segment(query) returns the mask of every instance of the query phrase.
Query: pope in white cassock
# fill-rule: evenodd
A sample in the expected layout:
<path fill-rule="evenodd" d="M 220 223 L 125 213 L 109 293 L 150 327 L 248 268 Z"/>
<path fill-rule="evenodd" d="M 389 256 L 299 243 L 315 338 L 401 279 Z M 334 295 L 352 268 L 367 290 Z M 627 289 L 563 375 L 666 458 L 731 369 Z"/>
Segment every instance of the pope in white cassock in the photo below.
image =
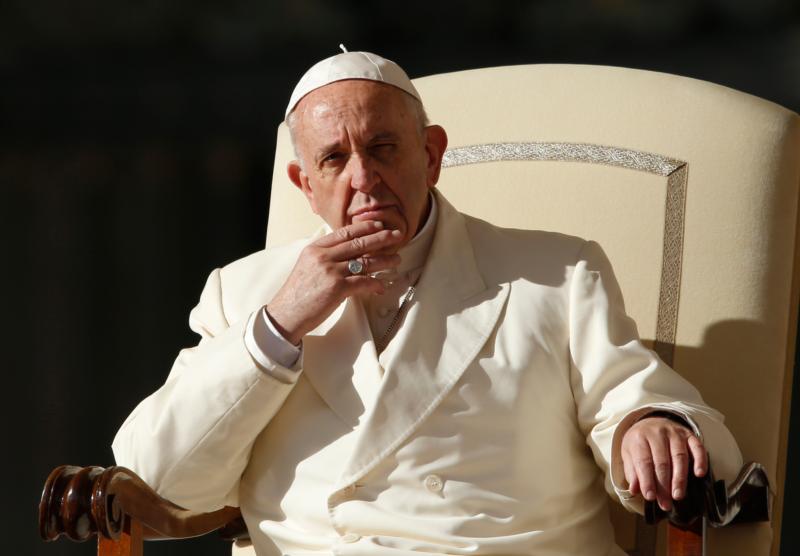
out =
<path fill-rule="evenodd" d="M 301 78 L 286 113 L 298 159 L 288 165 L 289 177 L 328 226 L 309 239 L 254 254 L 212 272 L 189 324 L 201 337 L 198 346 L 181 351 L 164 385 L 133 410 L 112 445 L 118 463 L 136 471 L 163 496 L 189 509 L 212 510 L 227 505 L 241 506 L 257 555 L 375 555 L 462 554 L 501 555 L 619 555 L 608 516 L 609 493 L 632 510 L 641 510 L 642 499 L 655 500 L 665 510 L 685 495 L 688 474 L 705 475 L 711 451 L 716 475 L 730 481 L 741 467 L 740 452 L 718 413 L 705 405 L 698 392 L 639 342 L 635 325 L 627 315 L 610 265 L 597 243 L 559 234 L 503 229 L 460 213 L 435 188 L 447 140 L 444 128 L 428 123 L 419 95 L 401 67 L 372 53 L 346 52 L 319 62 Z"/>

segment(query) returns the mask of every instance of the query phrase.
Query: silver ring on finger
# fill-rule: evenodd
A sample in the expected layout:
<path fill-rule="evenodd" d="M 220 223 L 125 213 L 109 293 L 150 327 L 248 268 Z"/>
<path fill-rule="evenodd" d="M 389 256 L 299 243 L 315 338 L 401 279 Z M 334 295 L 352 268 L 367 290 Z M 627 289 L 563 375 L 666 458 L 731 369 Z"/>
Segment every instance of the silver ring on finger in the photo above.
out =
<path fill-rule="evenodd" d="M 350 259 L 347 264 L 347 269 L 351 275 L 360 275 L 364 272 L 365 268 L 365 264 L 361 260 L 357 259 Z"/>

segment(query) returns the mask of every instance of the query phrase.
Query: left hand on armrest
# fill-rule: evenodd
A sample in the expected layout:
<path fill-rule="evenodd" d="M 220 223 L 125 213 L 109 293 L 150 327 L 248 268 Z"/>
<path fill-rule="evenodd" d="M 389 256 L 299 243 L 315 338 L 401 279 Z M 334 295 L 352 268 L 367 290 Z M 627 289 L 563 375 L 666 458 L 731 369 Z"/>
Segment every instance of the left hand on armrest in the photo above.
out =
<path fill-rule="evenodd" d="M 621 452 L 625 476 L 629 484 L 629 489 L 634 496 L 640 492 L 647 501 L 657 500 L 659 507 L 667 512 L 671 508 L 673 499 L 679 500 L 685 497 L 690 454 L 694 462 L 694 474 L 698 477 L 704 476 L 708 467 L 707 452 L 702 443 L 689 428 L 667 418 L 654 416 L 641 419 L 628 429 L 622 439 Z"/>

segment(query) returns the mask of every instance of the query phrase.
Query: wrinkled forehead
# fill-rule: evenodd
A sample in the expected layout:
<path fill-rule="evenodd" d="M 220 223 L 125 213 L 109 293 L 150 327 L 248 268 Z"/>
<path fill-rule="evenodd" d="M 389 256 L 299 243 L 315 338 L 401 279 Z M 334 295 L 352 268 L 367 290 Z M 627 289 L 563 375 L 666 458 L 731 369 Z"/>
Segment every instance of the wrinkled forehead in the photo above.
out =
<path fill-rule="evenodd" d="M 408 94 L 394 86 L 367 80 L 352 79 L 332 83 L 311 92 L 300 101 L 292 114 L 296 124 L 297 131 L 332 131 L 343 126 L 352 127 L 352 131 L 362 130 L 375 127 L 403 127 L 406 122 L 412 118 Z"/>

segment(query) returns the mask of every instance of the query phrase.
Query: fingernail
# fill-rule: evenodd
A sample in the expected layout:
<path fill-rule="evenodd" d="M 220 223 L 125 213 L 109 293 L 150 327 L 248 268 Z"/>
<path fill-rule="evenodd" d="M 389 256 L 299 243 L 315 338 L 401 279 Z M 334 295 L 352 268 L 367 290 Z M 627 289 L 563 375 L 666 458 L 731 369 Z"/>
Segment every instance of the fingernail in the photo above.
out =
<path fill-rule="evenodd" d="M 402 233 L 398 230 L 392 230 L 391 235 L 396 238 L 401 237 Z"/>
<path fill-rule="evenodd" d="M 645 494 L 645 498 L 648 500 L 653 500 L 655 497 L 655 491 L 652 490 L 648 490 Z"/>
<path fill-rule="evenodd" d="M 683 495 L 683 493 L 682 489 L 678 488 L 677 488 L 673 490 L 673 498 L 676 499 L 681 499 Z"/>
<path fill-rule="evenodd" d="M 373 224 L 375 229 L 382 229 L 384 226 L 383 222 L 381 221 L 374 221 Z"/>

